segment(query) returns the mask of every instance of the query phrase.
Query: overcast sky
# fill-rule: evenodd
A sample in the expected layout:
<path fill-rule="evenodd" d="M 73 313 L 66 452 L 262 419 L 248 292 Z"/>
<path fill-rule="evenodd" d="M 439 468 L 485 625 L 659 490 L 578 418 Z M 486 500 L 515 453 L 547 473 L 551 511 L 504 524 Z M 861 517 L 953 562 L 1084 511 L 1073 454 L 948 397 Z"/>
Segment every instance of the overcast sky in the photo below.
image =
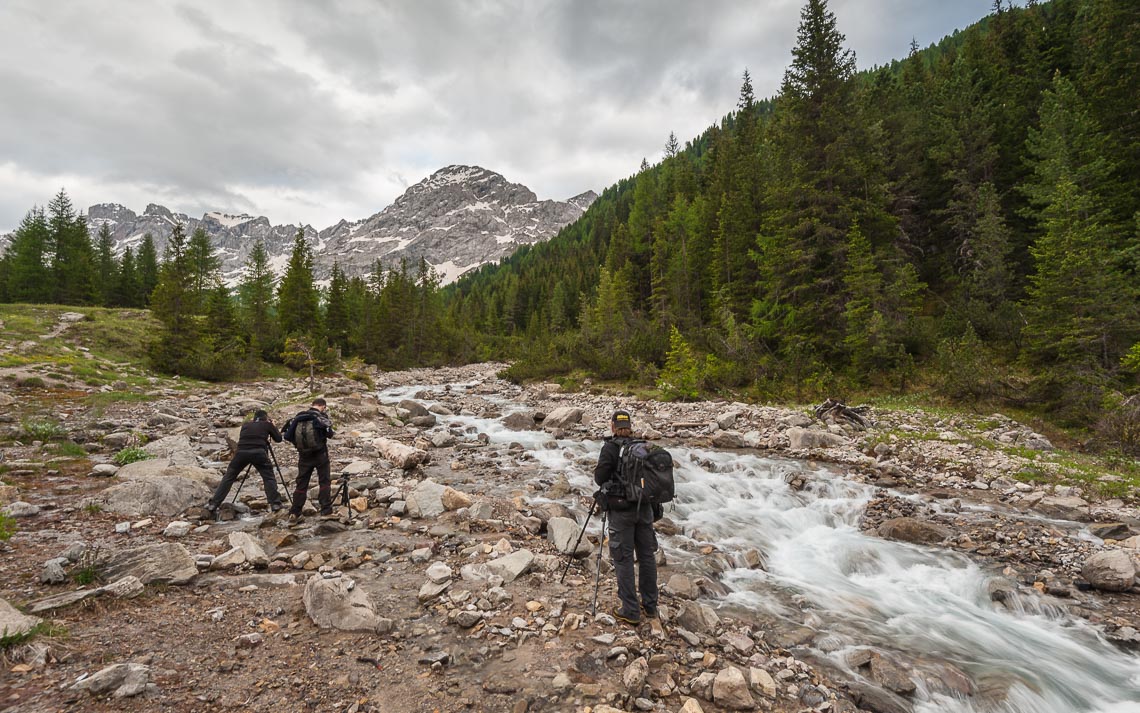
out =
<path fill-rule="evenodd" d="M 795 38 L 801 0 L 351 0 L 236 0 L 169 2 L 3 0 L 0 11 L 0 233 L 16 226 L 27 210 L 65 187 L 77 206 L 117 201 L 140 213 L 150 201 L 193 215 L 215 209 L 266 215 L 275 223 L 308 223 L 318 228 L 375 214 L 418 180 L 447 164 L 477 164 L 525 184 L 543 198 L 565 199 L 588 189 L 600 190 L 635 171 L 643 157 L 656 161 L 671 129 L 684 143 L 733 108 L 746 66 L 760 98 L 776 93 Z M 987 14 L 993 0 L 831 0 L 840 28 L 863 69 L 904 55 L 913 36 L 923 47 Z"/>

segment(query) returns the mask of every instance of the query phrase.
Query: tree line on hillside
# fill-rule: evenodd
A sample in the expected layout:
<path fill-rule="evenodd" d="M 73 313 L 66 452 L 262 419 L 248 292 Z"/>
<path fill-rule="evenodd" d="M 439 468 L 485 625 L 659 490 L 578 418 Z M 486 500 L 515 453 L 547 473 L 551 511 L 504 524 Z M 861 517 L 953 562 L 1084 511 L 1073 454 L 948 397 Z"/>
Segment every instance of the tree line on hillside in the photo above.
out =
<path fill-rule="evenodd" d="M 387 269 L 377 261 L 367 275 L 348 277 L 335 263 L 329 285 L 322 289 L 314 283 L 312 249 L 298 230 L 284 275 L 278 280 L 263 243 L 258 240 L 243 267 L 240 283 L 232 290 L 221 281 L 220 262 L 205 231 L 199 227 L 187 236 L 182 225 L 176 224 L 160 261 L 150 234 L 145 235 L 136 254 L 129 246 L 116 258 L 109 226 L 103 223 L 92 241 L 85 218 L 77 213 L 63 189 L 45 209 L 33 208 L 16 229 L 0 261 L 0 301 L 117 307 L 149 307 L 163 325 L 149 349 L 152 365 L 163 372 L 216 380 L 256 376 L 267 363 L 283 363 L 295 368 L 336 368 L 346 359 L 360 359 L 389 368 L 438 363 L 457 350 L 458 331 L 445 325 L 438 275 L 426 261 Z"/>
<path fill-rule="evenodd" d="M 736 111 L 681 148 L 671 135 L 661 162 L 606 190 L 583 217 L 547 243 L 524 248 L 498 266 L 485 267 L 444 292 L 452 322 L 474 325 L 489 352 L 521 358 L 512 371 L 521 378 L 584 369 L 605 378 L 642 380 L 680 399 L 723 389 L 754 388 L 757 394 L 807 398 L 855 389 L 933 387 L 951 398 L 1010 402 L 1045 409 L 1062 421 L 1085 425 L 1135 391 L 1140 363 L 1140 113 L 1140 5 L 1103 0 L 1056 0 L 1014 8 L 996 0 L 993 15 L 923 51 L 912 44 L 908 58 L 861 74 L 825 0 L 805 2 L 790 65 L 775 100 L 758 102 L 746 70 Z"/>
<path fill-rule="evenodd" d="M 108 225 L 101 225 L 93 241 L 85 218 L 77 213 L 65 191 L 61 190 L 48 204 L 46 209 L 35 207 L 31 209 L 14 232 L 0 260 L 0 302 L 47 303 L 117 307 L 145 307 L 158 280 L 159 262 L 154 242 L 149 234 L 145 235 L 137 251 L 128 246 L 119 257 L 115 257 L 113 240 Z"/>

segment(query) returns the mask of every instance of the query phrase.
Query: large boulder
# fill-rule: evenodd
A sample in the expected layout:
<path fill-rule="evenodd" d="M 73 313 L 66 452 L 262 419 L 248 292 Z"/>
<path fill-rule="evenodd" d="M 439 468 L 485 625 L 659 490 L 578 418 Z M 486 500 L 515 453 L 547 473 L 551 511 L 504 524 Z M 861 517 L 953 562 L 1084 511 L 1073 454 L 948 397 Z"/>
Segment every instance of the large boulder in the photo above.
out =
<path fill-rule="evenodd" d="M 572 519 L 563 517 L 553 517 L 547 521 L 547 533 L 549 541 L 553 544 L 557 551 L 562 554 L 573 554 L 579 557 L 585 557 L 592 553 L 593 545 L 583 537 L 579 542 L 578 535 L 581 530 L 576 521 Z M 578 543 L 577 549 L 574 548 L 577 541 Z"/>
<path fill-rule="evenodd" d="M 730 710 L 751 710 L 756 707 L 755 702 L 749 689 L 749 685 L 743 673 L 738 669 L 732 666 L 728 666 L 717 673 L 713 685 L 713 701 L 721 707 Z"/>
<path fill-rule="evenodd" d="M 328 579 L 319 574 L 315 574 L 306 583 L 303 599 L 307 614 L 319 628 L 333 628 L 348 631 L 363 631 L 376 632 L 384 628 L 386 621 L 377 614 L 374 604 L 352 579 L 344 576 Z"/>
<path fill-rule="evenodd" d="M 564 429 L 574 425 L 580 423 L 583 413 L 583 409 L 575 407 L 558 407 L 553 410 L 547 415 L 543 421 L 543 428 L 547 430 L 560 429 Z"/>
<path fill-rule="evenodd" d="M 825 448 L 842 447 L 849 443 L 848 438 L 822 430 L 796 427 L 791 427 L 786 432 L 789 439 L 789 449 L 794 450 L 804 450 L 816 448 Z"/>
<path fill-rule="evenodd" d="M 510 554 L 487 563 L 487 567 L 492 573 L 502 577 L 504 583 L 510 583 L 529 570 L 534 561 L 534 555 L 530 550 L 521 549 Z"/>
<path fill-rule="evenodd" d="M 160 476 L 165 477 L 181 477 L 200 482 L 211 488 L 216 487 L 222 476 L 215 470 L 203 468 L 193 465 L 172 465 L 162 458 L 134 462 L 119 468 L 115 475 L 119 481 L 130 481 Z"/>
<path fill-rule="evenodd" d="M 883 538 L 918 544 L 936 544 L 951 536 L 953 531 L 944 526 L 908 517 L 901 517 L 885 521 L 878 527 L 878 534 Z"/>
<path fill-rule="evenodd" d="M 406 500 L 407 513 L 414 518 L 424 518 L 437 517 L 445 511 L 445 506 L 443 502 L 443 496 L 448 487 L 437 483 L 429 478 L 419 483 Z"/>
<path fill-rule="evenodd" d="M 502 419 L 503 425 L 507 428 L 514 431 L 537 430 L 537 425 L 533 413 L 526 411 L 510 413 Z"/>
<path fill-rule="evenodd" d="M 269 558 L 260 542 L 248 533 L 238 531 L 230 533 L 228 539 L 230 546 L 236 548 L 240 548 L 244 554 L 245 560 L 255 567 L 267 567 L 269 564 Z"/>
<path fill-rule="evenodd" d="M 41 618 L 25 615 L 13 607 L 5 600 L 0 597 L 0 638 L 25 635 L 42 622 Z"/>
<path fill-rule="evenodd" d="M 115 698 L 133 697 L 145 691 L 150 681 L 150 667 L 146 665 L 137 663 L 124 663 L 111 665 L 88 677 L 82 679 L 71 686 L 72 690 L 83 690 L 94 696 L 102 696 L 109 693 Z"/>
<path fill-rule="evenodd" d="M 390 462 L 395 466 L 404 470 L 410 470 L 427 462 L 430 458 L 427 451 L 387 438 L 377 438 L 372 443 L 377 450 L 381 458 Z"/>
<path fill-rule="evenodd" d="M 189 583 L 198 573 L 195 559 L 183 545 L 176 543 L 161 543 L 116 551 L 100 569 L 104 580 L 111 581 L 130 576 L 136 577 L 144 584 L 161 583 L 178 585 Z"/>
<path fill-rule="evenodd" d="M 1127 590 L 1132 587 L 1137 573 L 1135 565 L 1129 553 L 1123 550 L 1110 550 L 1095 553 L 1087 559 L 1082 567 L 1081 574 L 1094 588 L 1104 591 L 1118 592 Z"/>
<path fill-rule="evenodd" d="M 129 517 L 152 516 L 175 516 L 192 506 L 201 504 L 207 501 L 212 493 L 211 489 L 201 482 L 178 476 L 160 476 L 136 477 L 127 482 L 119 483 L 103 491 L 98 497 L 105 505 L 105 510 Z"/>
<path fill-rule="evenodd" d="M 1040 513 L 1052 518 L 1083 522 L 1090 521 L 1089 504 L 1080 497 L 1072 496 L 1047 496 L 1042 498 L 1035 508 Z"/>
<path fill-rule="evenodd" d="M 714 634 L 720 623 L 719 617 L 713 609 L 707 605 L 693 601 L 687 601 L 682 604 L 675 621 L 682 627 L 697 634 Z"/>
<path fill-rule="evenodd" d="M 430 412 L 425 406 L 418 402 L 410 399 L 406 399 L 399 402 L 398 408 L 406 410 L 412 418 L 428 416 Z"/>
<path fill-rule="evenodd" d="M 142 450 L 156 459 L 165 459 L 168 465 L 177 465 L 198 466 L 198 461 L 188 436 L 184 435 L 172 435 L 151 442 L 143 446 Z"/>

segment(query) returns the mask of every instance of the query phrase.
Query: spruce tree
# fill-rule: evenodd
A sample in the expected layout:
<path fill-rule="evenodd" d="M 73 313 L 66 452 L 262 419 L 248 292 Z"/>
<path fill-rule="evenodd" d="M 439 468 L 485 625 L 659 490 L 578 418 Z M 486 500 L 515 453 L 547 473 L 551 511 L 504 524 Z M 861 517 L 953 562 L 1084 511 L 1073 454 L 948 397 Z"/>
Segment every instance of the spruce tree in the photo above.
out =
<path fill-rule="evenodd" d="M 883 244 L 895 235 L 894 222 L 886 211 L 885 177 L 879 171 L 872 137 L 861 121 L 854 95 L 854 53 L 843 48 L 844 36 L 840 33 L 825 0 L 808 0 L 802 11 L 793 60 L 785 74 L 773 128 L 767 202 L 770 209 L 757 242 L 756 258 L 761 272 L 761 296 L 753 308 L 753 324 L 770 345 L 799 359 L 809 353 L 826 357 L 842 341 L 843 285 L 843 253 L 848 231 L 857 220 L 871 245 Z"/>
<path fill-rule="evenodd" d="M 144 303 L 140 288 L 139 278 L 132 249 L 127 245 L 117 265 L 115 272 L 115 278 L 112 291 L 112 305 L 119 307 L 141 307 Z"/>
<path fill-rule="evenodd" d="M 114 244 L 112 235 L 108 224 L 104 222 L 100 226 L 97 236 L 95 252 L 95 270 L 96 296 L 99 304 L 105 306 L 111 306 L 114 301 L 115 282 L 117 277 L 116 272 L 116 263 L 113 252 Z"/>
<path fill-rule="evenodd" d="M 1088 387 L 1103 387 L 1105 379 L 1119 368 L 1121 358 L 1140 337 L 1140 299 L 1136 285 L 1124 274 L 1112 247 L 1114 243 L 1111 215 L 1103 198 L 1103 185 L 1113 168 L 1100 151 L 1100 134 L 1088 110 L 1070 81 L 1058 74 L 1042 102 L 1040 130 L 1031 130 L 1028 147 L 1032 160 L 1032 177 L 1021 187 L 1036 210 L 1034 215 L 1042 232 L 1032 248 L 1035 271 L 1031 276 L 1026 305 L 1027 331 L 1027 354 L 1033 363 L 1048 367 L 1047 379 L 1067 390 L 1066 400 L 1074 399 L 1073 388 L 1081 389 L 1095 403 L 1097 394 Z"/>
<path fill-rule="evenodd" d="M 334 261 L 331 276 L 326 307 L 325 322 L 327 335 L 330 345 L 339 348 L 343 354 L 347 354 L 349 350 L 349 336 L 351 329 L 348 301 L 348 281 L 338 263 Z"/>
<path fill-rule="evenodd" d="M 53 284 L 52 300 L 61 304 L 90 304 L 95 296 L 94 257 L 90 238 L 85 219 L 77 213 L 65 191 L 61 189 L 48 205 L 48 222 L 53 249 L 51 269 Z"/>
<path fill-rule="evenodd" d="M 216 280 L 221 264 L 221 259 L 215 255 L 210 239 L 204 228 L 200 226 L 192 232 L 187 249 L 187 256 L 192 272 L 192 285 L 194 296 L 200 311 L 204 310 L 206 300 Z"/>
<path fill-rule="evenodd" d="M 193 282 L 193 268 L 188 258 L 186 240 L 182 225 L 178 223 L 174 227 L 165 252 L 164 261 L 160 269 L 159 280 L 151 297 L 150 304 L 153 314 L 163 325 L 162 331 L 150 350 L 151 359 L 157 369 L 170 373 L 189 373 L 187 369 L 193 366 L 199 348 L 199 330 L 196 319 L 197 306 Z"/>
<path fill-rule="evenodd" d="M 262 241 L 258 239 L 245 263 L 241 280 L 238 289 L 238 297 L 240 308 L 240 317 L 244 330 L 250 337 L 251 346 L 264 358 L 280 352 L 279 329 L 275 312 L 275 292 L 276 278 L 270 267 L 268 254 Z"/>
<path fill-rule="evenodd" d="M 50 301 L 52 297 L 52 285 L 50 265 L 50 256 L 53 251 L 50 231 L 44 211 L 39 208 L 33 208 L 25 216 L 13 234 L 5 252 L 5 260 L 8 266 L 7 285 L 7 299 L 13 302 L 29 302 L 38 303 Z"/>
<path fill-rule="evenodd" d="M 318 292 L 315 286 L 312 269 L 313 255 L 306 241 L 303 229 L 299 229 L 296 235 L 291 255 L 278 290 L 278 312 L 280 329 L 283 336 L 315 336 L 321 333 Z"/>
<path fill-rule="evenodd" d="M 158 257 L 154 242 L 150 233 L 145 233 L 137 257 L 136 265 L 139 281 L 139 288 L 141 300 L 141 306 L 146 306 L 150 304 L 152 294 L 158 282 L 159 276 L 159 264 Z"/>

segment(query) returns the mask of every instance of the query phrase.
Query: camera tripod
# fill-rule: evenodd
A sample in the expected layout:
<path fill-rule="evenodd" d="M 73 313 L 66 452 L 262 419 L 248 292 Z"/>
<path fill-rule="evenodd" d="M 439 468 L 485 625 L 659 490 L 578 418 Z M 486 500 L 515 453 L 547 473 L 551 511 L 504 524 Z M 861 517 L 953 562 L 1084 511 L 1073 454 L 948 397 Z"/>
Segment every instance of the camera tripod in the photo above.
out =
<path fill-rule="evenodd" d="M 283 490 L 285 497 L 291 506 L 294 503 L 291 486 L 285 478 L 277 460 L 271 444 L 268 444 L 268 452 L 272 461 L 276 476 Z M 254 464 L 250 462 L 245 468 L 239 476 L 237 487 L 230 498 L 231 503 L 236 502 L 241 490 L 245 483 Z"/>

